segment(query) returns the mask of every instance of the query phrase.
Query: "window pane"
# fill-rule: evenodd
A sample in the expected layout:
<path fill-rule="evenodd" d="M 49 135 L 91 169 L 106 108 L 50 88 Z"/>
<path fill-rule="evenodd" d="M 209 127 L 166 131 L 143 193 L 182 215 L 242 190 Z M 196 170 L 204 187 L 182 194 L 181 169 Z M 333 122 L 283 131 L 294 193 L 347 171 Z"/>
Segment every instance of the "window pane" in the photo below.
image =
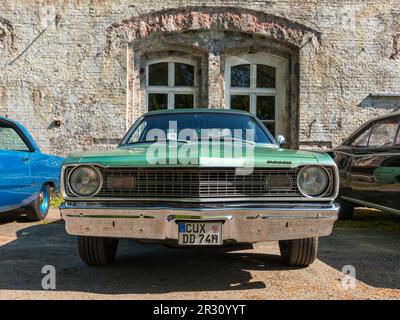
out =
<path fill-rule="evenodd" d="M 153 93 L 149 93 L 151 94 L 148 94 L 148 110 L 151 111 L 156 110 L 160 110 L 167 109 L 168 107 L 168 94 Z"/>
<path fill-rule="evenodd" d="M 352 146 L 363 147 L 367 146 L 369 137 L 371 130 L 371 128 L 368 128 L 368 129 L 361 133 L 351 144 Z"/>
<path fill-rule="evenodd" d="M 376 147 L 392 145 L 394 141 L 398 126 L 399 120 L 400 119 L 395 118 L 391 119 L 388 119 L 374 124 L 369 141 L 368 146 L 371 147 Z"/>
<path fill-rule="evenodd" d="M 25 143 L 15 130 L 13 128 L 5 127 L 0 127 L 0 149 L 6 150 L 19 151 L 29 151 L 29 149 Z"/>
<path fill-rule="evenodd" d="M 231 98 L 231 104 L 230 102 L 231 109 L 237 109 L 239 110 L 250 111 L 250 96 L 248 95 L 231 95 L 230 100 Z"/>
<path fill-rule="evenodd" d="M 257 79 L 256 84 L 257 82 L 257 88 L 274 88 L 277 86 L 275 85 L 276 79 L 276 69 L 273 67 L 267 65 L 257 64 Z"/>
<path fill-rule="evenodd" d="M 149 85 L 154 86 L 168 86 L 168 65 L 167 61 L 162 63 L 157 63 L 149 65 Z"/>
<path fill-rule="evenodd" d="M 275 122 L 270 122 L 262 121 L 263 123 L 267 128 L 274 137 L 275 135 Z"/>
<path fill-rule="evenodd" d="M 261 120 L 275 120 L 275 97 L 273 96 L 257 96 L 257 103 L 256 116 Z"/>
<path fill-rule="evenodd" d="M 193 87 L 194 85 L 194 66 L 186 64 L 180 63 L 175 63 L 175 86 L 188 86 Z"/>
<path fill-rule="evenodd" d="M 240 65 L 231 67 L 231 87 L 250 87 L 250 64 L 245 64 L 247 65 Z"/>
<path fill-rule="evenodd" d="M 189 108 L 193 108 L 194 106 L 194 96 L 191 94 L 175 94 L 175 107 L 176 109 Z"/>

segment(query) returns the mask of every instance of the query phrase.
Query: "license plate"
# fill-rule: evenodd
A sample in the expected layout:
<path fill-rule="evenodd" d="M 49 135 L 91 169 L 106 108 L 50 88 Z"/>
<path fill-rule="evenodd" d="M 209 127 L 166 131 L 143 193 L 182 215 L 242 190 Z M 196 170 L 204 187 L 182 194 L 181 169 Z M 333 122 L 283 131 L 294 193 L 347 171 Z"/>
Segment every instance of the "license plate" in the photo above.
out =
<path fill-rule="evenodd" d="M 222 222 L 178 222 L 178 245 L 191 245 L 195 246 L 208 245 L 222 245 Z"/>

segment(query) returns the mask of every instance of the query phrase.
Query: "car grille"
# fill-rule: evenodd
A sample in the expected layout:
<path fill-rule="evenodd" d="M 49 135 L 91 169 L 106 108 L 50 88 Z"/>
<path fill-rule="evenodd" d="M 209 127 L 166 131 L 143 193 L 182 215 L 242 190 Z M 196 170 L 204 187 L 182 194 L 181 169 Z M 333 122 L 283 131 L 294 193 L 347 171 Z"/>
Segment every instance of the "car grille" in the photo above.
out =
<path fill-rule="evenodd" d="M 104 184 L 97 197 L 142 197 L 160 198 L 164 197 L 185 198 L 249 197 L 263 196 L 276 197 L 292 197 L 301 196 L 297 186 L 297 169 L 259 169 L 255 168 L 251 174 L 245 175 L 237 175 L 234 168 L 199 168 L 195 169 L 191 168 L 159 168 L 155 169 L 145 168 L 101 168 Z M 274 181 L 272 180 L 285 182 L 279 187 L 273 187 L 265 181 Z M 129 181 L 129 186 L 123 187 L 114 181 Z"/>

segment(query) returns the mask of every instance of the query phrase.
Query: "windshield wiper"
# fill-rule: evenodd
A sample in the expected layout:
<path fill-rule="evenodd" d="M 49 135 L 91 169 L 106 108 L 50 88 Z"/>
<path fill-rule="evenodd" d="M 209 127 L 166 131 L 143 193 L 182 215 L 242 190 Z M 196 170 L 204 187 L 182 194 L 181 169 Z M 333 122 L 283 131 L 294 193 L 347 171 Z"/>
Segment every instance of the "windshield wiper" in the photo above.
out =
<path fill-rule="evenodd" d="M 213 137 L 209 137 L 209 140 L 214 138 L 222 140 L 220 139 L 227 139 L 231 141 L 241 142 L 243 143 L 247 143 L 253 145 L 255 145 L 255 142 L 253 141 L 237 138 L 233 137 L 225 136 L 217 136 Z"/>
<path fill-rule="evenodd" d="M 142 144 L 147 143 L 167 142 L 170 142 L 175 141 L 179 143 L 191 143 L 191 140 L 186 140 L 176 139 L 178 140 L 173 139 L 169 139 L 167 140 L 144 140 L 133 142 L 126 143 L 126 145 Z M 246 140 L 238 138 L 226 136 L 217 136 L 215 137 L 209 137 L 208 140 L 217 139 L 226 139 L 232 141 L 250 144 L 253 145 L 257 144 L 254 141 Z M 197 142 L 200 142 L 202 140 L 197 140 Z"/>
<path fill-rule="evenodd" d="M 171 139 L 167 140 L 143 140 L 134 142 L 130 142 L 126 144 L 128 145 L 137 144 L 149 143 L 166 142 L 170 142 L 175 141 L 181 143 L 190 143 L 190 141 L 186 140 L 180 140 Z"/>

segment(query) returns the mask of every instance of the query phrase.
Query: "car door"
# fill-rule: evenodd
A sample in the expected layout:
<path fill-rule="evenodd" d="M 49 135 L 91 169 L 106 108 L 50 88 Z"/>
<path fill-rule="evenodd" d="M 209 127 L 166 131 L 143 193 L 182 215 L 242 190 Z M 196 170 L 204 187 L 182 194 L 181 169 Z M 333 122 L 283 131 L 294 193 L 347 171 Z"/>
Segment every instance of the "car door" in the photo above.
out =
<path fill-rule="evenodd" d="M 400 193 L 400 138 L 399 127 L 400 117 L 396 119 L 397 126 L 395 135 L 396 137 L 394 143 L 387 148 L 382 148 L 385 150 L 376 150 L 379 154 L 379 166 L 374 171 L 374 176 L 376 183 L 371 191 L 375 197 L 375 200 L 377 204 L 391 210 L 397 210 L 397 213 L 400 212 L 400 201 L 399 197 Z"/>
<path fill-rule="evenodd" d="M 32 192 L 39 192 L 43 184 L 47 182 L 52 182 L 55 188 L 59 187 L 58 186 L 58 182 L 60 171 L 60 167 L 62 163 L 63 159 L 58 157 L 45 154 L 38 152 L 32 152 L 28 154 L 30 167 L 30 173 Z"/>
<path fill-rule="evenodd" d="M 373 204 L 376 206 L 382 206 L 386 207 L 390 198 L 394 196 L 399 182 L 396 182 L 396 176 L 399 177 L 400 173 L 395 174 L 397 163 L 399 160 L 399 147 L 395 145 L 396 136 L 398 132 L 400 118 L 398 117 L 391 117 L 379 120 L 373 123 L 369 131 L 368 142 L 366 146 L 358 147 L 353 147 L 353 158 L 351 166 L 351 186 L 353 197 L 366 203 L 366 205 Z"/>
<path fill-rule="evenodd" d="M 5 211 L 20 207 L 29 202 L 31 194 L 29 190 L 30 188 L 30 171 L 28 157 L 28 153 L 31 151 L 28 145 L 24 140 L 22 134 L 14 124 L 0 119 L 0 211 Z"/>
<path fill-rule="evenodd" d="M 355 196 L 354 192 L 357 192 L 357 188 L 353 191 L 351 170 L 355 153 L 359 153 L 367 147 L 370 133 L 372 125 L 372 123 L 368 123 L 363 126 L 345 141 L 331 152 L 331 154 L 338 167 L 339 172 L 340 192 L 340 196 L 354 198 Z M 358 194 L 357 197 L 361 197 Z"/>

